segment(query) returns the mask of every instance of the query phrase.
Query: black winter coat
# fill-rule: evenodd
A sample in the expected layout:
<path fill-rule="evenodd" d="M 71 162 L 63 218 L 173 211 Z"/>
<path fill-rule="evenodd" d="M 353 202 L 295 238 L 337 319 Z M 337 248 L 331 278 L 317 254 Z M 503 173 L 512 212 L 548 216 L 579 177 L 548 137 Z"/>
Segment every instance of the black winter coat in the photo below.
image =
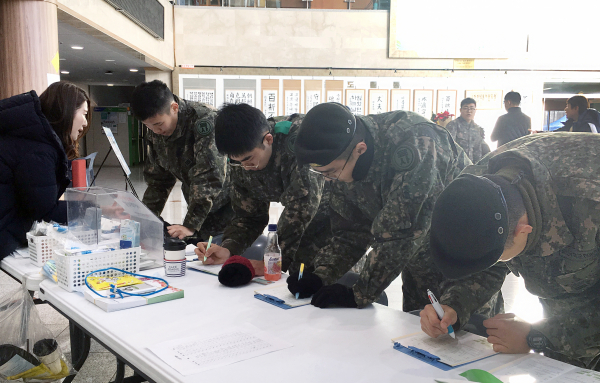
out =
<path fill-rule="evenodd" d="M 61 142 L 42 112 L 40 102 L 35 91 L 0 100 L 0 260 L 12 253 L 15 249 L 26 245 L 26 235 L 35 220 L 55 221 L 66 224 L 67 218 L 66 202 L 58 201 L 69 183 L 67 172 L 68 166 L 67 156 Z"/>

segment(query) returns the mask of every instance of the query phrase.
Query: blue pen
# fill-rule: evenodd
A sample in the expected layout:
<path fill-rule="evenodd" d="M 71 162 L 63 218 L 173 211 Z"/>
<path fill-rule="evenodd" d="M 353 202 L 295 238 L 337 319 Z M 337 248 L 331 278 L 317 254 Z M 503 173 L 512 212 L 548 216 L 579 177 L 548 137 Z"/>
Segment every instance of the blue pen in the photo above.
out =
<path fill-rule="evenodd" d="M 302 278 L 304 267 L 304 263 L 301 263 L 299 275 L 298 281 L 299 280 Z M 297 292 L 295 296 L 296 299 L 299 299 L 299 292 Z"/>
<path fill-rule="evenodd" d="M 444 315 L 444 312 L 441 306 L 432 292 L 428 289 L 427 292 L 430 301 L 431 301 L 432 305 L 436 312 L 441 321 Z M 448 326 L 448 333 L 451 337 L 455 339 L 456 337 L 452 325 Z"/>

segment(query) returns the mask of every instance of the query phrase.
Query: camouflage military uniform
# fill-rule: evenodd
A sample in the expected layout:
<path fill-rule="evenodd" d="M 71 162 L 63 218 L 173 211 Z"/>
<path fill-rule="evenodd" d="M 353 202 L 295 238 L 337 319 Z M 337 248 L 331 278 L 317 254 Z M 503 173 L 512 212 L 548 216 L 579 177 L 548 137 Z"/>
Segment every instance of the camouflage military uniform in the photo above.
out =
<path fill-rule="evenodd" d="M 462 150 L 454 142 L 446 130 L 411 112 L 397 111 L 383 114 L 356 117 L 371 135 L 365 139 L 368 148 L 374 148 L 373 160 L 364 179 L 350 183 L 336 182 L 332 185 L 331 206 L 331 223 L 334 236 L 320 252 L 314 263 L 317 268 L 314 272 L 327 284 L 334 283 L 358 261 L 370 245 L 373 249 L 368 255 L 358 281 L 353 287 L 356 302 L 360 308 L 374 301 L 401 272 L 403 277 L 404 311 L 418 309 L 429 303 L 426 292 L 428 288 L 436 293 L 443 278 L 441 273 L 433 264 L 428 253 L 428 234 L 434 202 L 445 186 L 455 178 L 463 168 L 471 163 Z"/>
<path fill-rule="evenodd" d="M 469 167 L 464 171 L 477 175 L 494 173 L 507 166 L 515 166 L 522 170 L 535 189 L 541 213 L 541 233 L 538 240 L 522 254 L 503 265 L 490 268 L 510 269 L 515 275 L 523 277 L 528 291 L 540 298 L 546 319 L 531 326 L 545 335 L 553 346 L 544 355 L 578 365 L 598 370 L 600 354 L 600 232 L 600 136 L 586 133 L 556 133 L 551 135 L 536 135 L 524 137 L 506 144 L 475 166 Z M 479 303 L 501 289 L 503 280 L 478 281 L 478 285 L 462 286 L 452 281 L 439 301 L 454 308 L 459 316 L 460 323 L 466 323 L 470 313 Z"/>
<path fill-rule="evenodd" d="M 463 149 L 469 158 L 475 163 L 485 156 L 491 150 L 485 140 L 485 134 L 483 129 L 473 121 L 469 124 L 461 117 L 458 118 L 450 122 L 446 125 L 446 129 L 450 132 L 456 143 L 458 143 Z"/>
<path fill-rule="evenodd" d="M 188 210 L 182 226 L 199 232 L 201 239 L 221 233 L 228 222 L 233 216 L 228 195 L 226 164 L 224 157 L 219 154 L 214 143 L 214 119 L 217 111 L 206 105 L 183 100 L 174 96 L 179 106 L 177 127 L 172 135 L 167 137 L 148 131 L 148 153 L 145 165 L 144 174 L 148 186 L 142 201 L 155 215 L 160 215 L 172 189 L 178 179 L 182 182 L 182 192 L 188 204 Z"/>
<path fill-rule="evenodd" d="M 288 117 L 276 117 L 268 120 L 269 126 L 274 138 L 272 148 L 272 154 L 268 164 L 264 169 L 256 171 L 245 170 L 240 167 L 231 167 L 231 200 L 236 216 L 225 229 L 222 246 L 230 250 L 231 254 L 241 254 L 263 231 L 269 220 L 269 210 L 270 202 L 280 202 L 285 206 L 278 223 L 278 236 L 283 258 L 282 270 L 298 271 L 301 262 L 309 266 L 319 248 L 323 247 L 331 234 L 328 211 L 328 196 L 322 197 L 324 179 L 308 170 L 308 165 L 298 169 L 294 152 L 294 142 L 304 115 L 295 114 Z"/>

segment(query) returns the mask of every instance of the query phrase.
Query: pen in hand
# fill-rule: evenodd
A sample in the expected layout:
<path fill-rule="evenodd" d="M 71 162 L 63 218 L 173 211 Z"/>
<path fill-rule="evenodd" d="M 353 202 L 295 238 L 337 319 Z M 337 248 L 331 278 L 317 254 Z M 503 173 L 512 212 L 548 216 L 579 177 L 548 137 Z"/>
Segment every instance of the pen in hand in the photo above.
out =
<path fill-rule="evenodd" d="M 299 281 L 302 277 L 304 268 L 304 263 L 301 263 L 299 275 L 298 279 Z M 299 292 L 298 292 L 295 294 L 295 298 L 298 299 L 299 299 Z"/>
<path fill-rule="evenodd" d="M 430 301 L 440 320 L 442 320 L 444 315 L 444 311 L 436 298 L 432 292 L 428 289 L 427 292 Z M 456 339 L 456 336 L 454 332 L 453 328 L 450 324 L 448 327 L 448 333 L 452 338 Z"/>
<path fill-rule="evenodd" d="M 213 239 L 213 236 L 210 236 L 208 241 L 205 254 L 206 254 L 206 253 L 210 247 Z M 206 255 L 205 257 L 204 255 L 204 261 L 208 260 L 207 259 Z"/>

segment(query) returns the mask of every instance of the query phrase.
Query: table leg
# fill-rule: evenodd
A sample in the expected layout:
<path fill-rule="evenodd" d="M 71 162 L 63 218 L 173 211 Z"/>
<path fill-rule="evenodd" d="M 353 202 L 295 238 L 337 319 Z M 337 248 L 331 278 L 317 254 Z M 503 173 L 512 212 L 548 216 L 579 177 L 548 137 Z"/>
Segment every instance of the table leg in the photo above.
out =
<path fill-rule="evenodd" d="M 91 343 L 91 338 L 74 322 L 70 320 L 69 325 L 71 349 L 71 357 L 74 370 L 79 370 L 83 365 L 89 354 Z M 71 383 L 75 376 L 74 374 L 64 379 L 63 383 Z"/>
<path fill-rule="evenodd" d="M 134 375 L 130 377 L 125 378 L 125 369 L 126 363 L 117 357 L 117 369 L 115 379 L 112 383 L 138 383 L 147 382 L 147 380 L 138 374 L 134 370 Z"/>

